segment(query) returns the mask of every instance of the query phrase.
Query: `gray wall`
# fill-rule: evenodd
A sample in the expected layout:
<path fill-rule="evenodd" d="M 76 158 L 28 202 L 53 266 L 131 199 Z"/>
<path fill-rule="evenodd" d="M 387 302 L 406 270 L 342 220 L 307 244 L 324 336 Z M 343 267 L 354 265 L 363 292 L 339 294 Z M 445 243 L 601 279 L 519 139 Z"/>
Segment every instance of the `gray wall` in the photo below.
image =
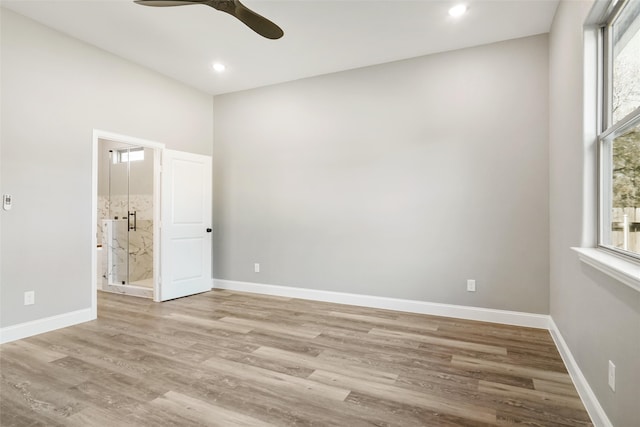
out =
<path fill-rule="evenodd" d="M 548 314 L 548 62 L 547 35 L 542 35 L 312 78 L 269 87 L 215 97 L 214 108 L 214 274 L 215 278 Z M 477 279 L 477 293 L 466 293 L 466 279 Z M 261 263 L 261 273 L 253 273 L 253 262 Z"/>
<path fill-rule="evenodd" d="M 212 98 L 119 58 L 56 32 L 3 8 L 1 15 L 1 92 L 1 139 L 2 145 L 1 176 L 2 192 L 14 194 L 14 208 L 8 212 L 1 211 L 2 242 L 1 249 L 0 326 L 4 327 L 90 307 L 91 275 L 91 196 L 92 132 L 94 128 L 166 143 L 168 148 L 210 155 L 212 150 Z M 36 305 L 24 307 L 23 292 L 35 289 Z"/>
<path fill-rule="evenodd" d="M 550 261 L 550 298 L 551 314 L 582 371 L 613 424 L 618 427 L 637 426 L 640 419 L 640 293 L 586 265 L 580 263 L 576 253 L 569 249 L 573 246 L 595 246 L 595 193 L 594 156 L 595 144 L 592 138 L 585 138 L 585 129 L 593 129 L 595 125 L 591 115 L 584 121 L 583 64 L 583 24 L 592 5 L 591 1 L 562 1 L 558 9 L 550 35 L 550 222 L 551 228 Z M 608 359 L 616 364 L 616 391 L 612 392 L 607 385 Z"/>

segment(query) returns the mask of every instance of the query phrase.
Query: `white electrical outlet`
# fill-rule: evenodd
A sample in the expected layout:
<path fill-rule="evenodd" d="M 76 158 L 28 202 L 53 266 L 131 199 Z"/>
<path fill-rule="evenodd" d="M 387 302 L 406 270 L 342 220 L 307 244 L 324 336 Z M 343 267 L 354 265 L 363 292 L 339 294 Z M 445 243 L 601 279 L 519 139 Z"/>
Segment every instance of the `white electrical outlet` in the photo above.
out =
<path fill-rule="evenodd" d="M 611 360 L 609 360 L 608 365 L 608 384 L 611 389 L 611 390 L 615 392 L 615 371 L 616 367 L 615 366 Z"/>
<path fill-rule="evenodd" d="M 472 279 L 468 279 L 470 280 L 467 280 L 467 291 L 471 292 L 475 292 L 476 290 L 476 281 Z"/>
<path fill-rule="evenodd" d="M 33 291 L 26 291 L 24 294 L 24 305 L 31 305 L 35 304 L 35 292 Z"/>
<path fill-rule="evenodd" d="M 258 263 L 254 263 L 254 271 L 255 273 L 259 273 L 260 271 L 260 264 Z"/>

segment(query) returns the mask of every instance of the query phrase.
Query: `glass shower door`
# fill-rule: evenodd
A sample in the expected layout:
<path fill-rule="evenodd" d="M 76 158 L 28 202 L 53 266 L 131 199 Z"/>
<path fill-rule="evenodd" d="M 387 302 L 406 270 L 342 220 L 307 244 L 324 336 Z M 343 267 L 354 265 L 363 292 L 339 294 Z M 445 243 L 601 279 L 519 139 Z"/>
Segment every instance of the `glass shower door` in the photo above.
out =
<path fill-rule="evenodd" d="M 107 247 L 108 261 L 107 279 L 109 285 L 122 285 L 141 286 L 153 290 L 153 150 L 140 147 L 124 146 L 121 144 L 109 150 L 108 203 L 109 213 L 103 230 Z"/>
<path fill-rule="evenodd" d="M 128 153 L 129 148 L 119 148 L 109 150 L 109 218 L 106 229 L 106 235 L 108 246 L 109 264 L 109 285 L 124 285 L 129 283 L 129 221 L 128 217 L 129 211 L 129 163 L 122 161 L 122 155 Z"/>

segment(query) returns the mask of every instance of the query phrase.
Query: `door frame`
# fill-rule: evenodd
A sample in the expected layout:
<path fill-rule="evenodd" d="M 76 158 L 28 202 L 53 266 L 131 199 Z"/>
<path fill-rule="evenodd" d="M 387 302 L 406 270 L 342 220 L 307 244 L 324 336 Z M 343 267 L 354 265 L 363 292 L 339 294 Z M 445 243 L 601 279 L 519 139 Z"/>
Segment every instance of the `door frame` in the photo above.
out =
<path fill-rule="evenodd" d="M 159 287 L 161 226 L 160 207 L 161 181 L 161 159 L 162 153 L 165 148 L 165 144 L 153 141 L 93 128 L 92 149 L 92 185 L 91 208 L 91 220 L 92 232 L 91 245 L 92 249 L 91 256 L 91 313 L 93 318 L 97 318 L 97 215 L 98 193 L 98 166 L 99 140 L 106 140 L 154 149 L 153 206 L 153 267 L 154 285 L 153 289 L 154 301 L 158 301 L 160 291 Z"/>

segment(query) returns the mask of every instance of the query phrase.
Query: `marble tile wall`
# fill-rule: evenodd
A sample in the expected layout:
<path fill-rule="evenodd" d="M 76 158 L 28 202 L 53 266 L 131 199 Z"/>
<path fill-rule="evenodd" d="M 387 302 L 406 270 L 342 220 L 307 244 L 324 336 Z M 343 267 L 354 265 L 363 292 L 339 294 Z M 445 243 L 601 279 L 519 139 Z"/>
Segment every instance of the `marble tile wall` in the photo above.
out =
<path fill-rule="evenodd" d="M 153 221 L 145 219 L 137 219 L 137 230 L 129 232 L 129 264 L 130 282 L 153 278 Z"/>
<path fill-rule="evenodd" d="M 122 284 L 122 282 L 134 284 L 133 282 L 153 278 L 153 221 L 149 219 L 138 219 L 136 231 L 128 229 L 127 219 L 109 220 L 111 219 L 102 220 L 100 226 L 103 248 L 102 253 L 103 258 L 102 267 L 103 289 L 110 283 Z M 127 259 L 129 263 L 129 280 L 127 280 Z"/>
<path fill-rule="evenodd" d="M 103 266 L 103 286 L 109 283 L 119 283 L 126 282 L 127 278 L 127 259 L 128 251 L 126 238 L 128 225 L 126 220 L 102 220 L 101 223 L 103 255 L 102 268 Z"/>
<path fill-rule="evenodd" d="M 127 211 L 136 211 L 138 224 L 143 220 L 153 221 L 153 195 L 145 195 L 133 194 L 128 197 L 125 195 L 115 195 L 111 196 L 111 217 L 109 214 L 109 196 L 98 196 L 98 230 L 97 241 L 102 243 L 102 229 L 100 225 L 100 221 L 105 219 L 126 218 Z M 129 210 L 127 208 L 129 202 Z"/>

